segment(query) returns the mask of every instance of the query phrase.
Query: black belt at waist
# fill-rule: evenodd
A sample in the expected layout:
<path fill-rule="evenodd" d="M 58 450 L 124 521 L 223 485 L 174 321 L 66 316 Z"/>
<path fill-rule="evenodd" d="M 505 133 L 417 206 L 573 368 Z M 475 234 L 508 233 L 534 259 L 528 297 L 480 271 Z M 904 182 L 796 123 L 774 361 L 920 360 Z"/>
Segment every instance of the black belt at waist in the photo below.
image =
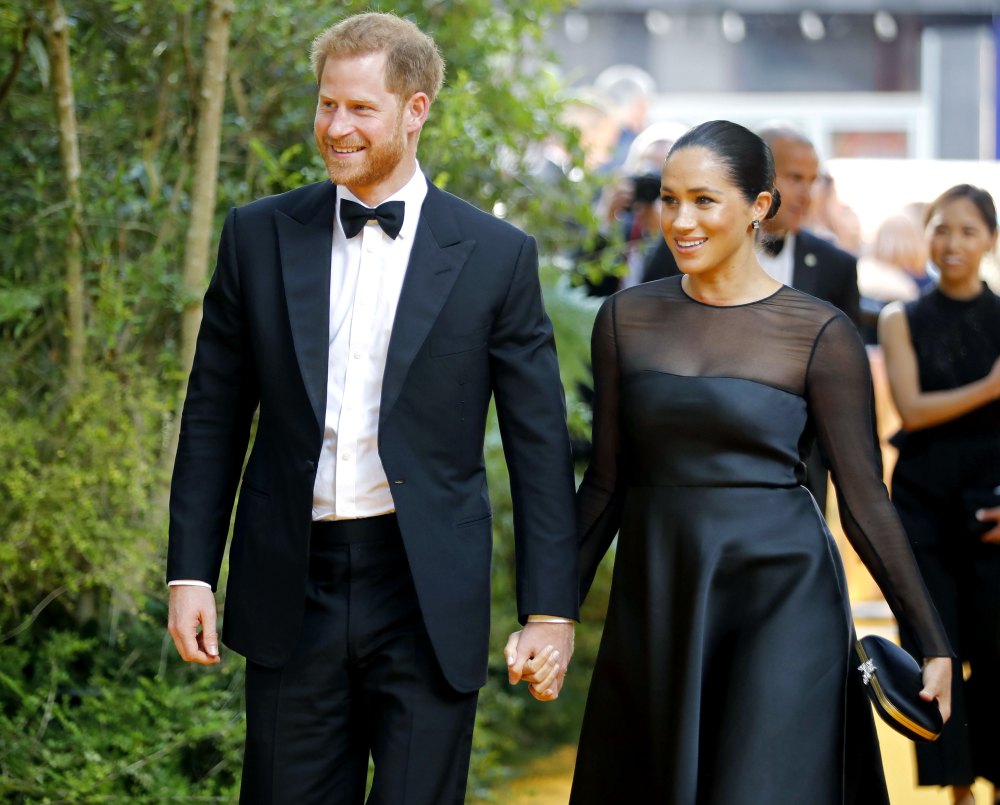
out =
<path fill-rule="evenodd" d="M 395 512 L 383 515 L 354 519 L 330 520 L 313 521 L 311 533 L 314 542 L 329 545 L 350 545 L 364 543 L 387 542 L 399 542 L 401 537 Z"/>

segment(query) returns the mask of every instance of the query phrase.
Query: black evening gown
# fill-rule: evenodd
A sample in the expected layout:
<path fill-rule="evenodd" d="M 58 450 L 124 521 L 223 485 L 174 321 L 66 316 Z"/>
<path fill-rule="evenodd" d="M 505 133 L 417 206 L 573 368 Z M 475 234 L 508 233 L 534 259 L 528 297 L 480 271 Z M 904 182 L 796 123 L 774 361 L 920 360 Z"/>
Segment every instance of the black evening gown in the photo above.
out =
<path fill-rule="evenodd" d="M 866 354 L 854 327 L 838 309 L 787 286 L 747 306 L 715 307 L 690 299 L 676 276 L 632 288 L 608 298 L 597 316 L 592 344 L 595 380 L 594 454 L 578 494 L 584 595 L 615 534 L 619 533 L 609 610 L 588 696 L 570 804 L 601 805 L 620 802 L 672 805 L 832 805 L 887 802 L 872 714 L 851 661 L 853 626 L 839 553 L 810 493 L 802 485 L 802 459 L 817 436 L 831 462 L 845 529 L 900 620 L 912 627 L 924 656 L 949 655 L 951 650 L 884 487 L 873 438 L 870 376 Z"/>
<path fill-rule="evenodd" d="M 971 785 L 977 776 L 1000 783 L 1000 545 L 981 543 L 973 512 L 980 507 L 1000 504 L 994 488 L 1000 487 L 1000 401 L 995 401 L 941 425 L 897 435 L 892 441 L 901 449 L 892 480 L 893 500 L 909 537 L 919 565 L 954 648 L 972 673 L 964 680 L 960 663 L 953 670 L 953 715 L 936 743 L 917 746 L 918 782 L 922 785 Z M 921 389 L 926 392 L 953 389 L 984 378 L 1000 355 L 1000 298 L 985 287 L 975 299 L 955 300 L 934 289 L 905 307 L 912 342 L 916 355 Z M 904 629 L 902 645 L 912 650 L 914 641 Z"/>

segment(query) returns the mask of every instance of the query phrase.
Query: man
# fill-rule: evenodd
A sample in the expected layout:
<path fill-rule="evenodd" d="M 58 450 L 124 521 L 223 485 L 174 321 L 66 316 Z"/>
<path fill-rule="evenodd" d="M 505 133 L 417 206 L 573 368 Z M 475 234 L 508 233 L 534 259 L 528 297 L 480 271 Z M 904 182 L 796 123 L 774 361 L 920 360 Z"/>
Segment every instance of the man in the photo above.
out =
<path fill-rule="evenodd" d="M 559 651 L 557 680 L 534 696 L 554 699 L 571 653 L 578 585 L 570 451 L 551 325 L 542 307 L 534 239 L 428 184 L 416 160 L 418 137 L 443 78 L 443 62 L 432 39 L 398 16 L 372 13 L 348 18 L 315 39 L 312 57 L 319 87 L 314 134 L 331 179 L 231 210 L 223 229 L 216 272 L 208 289 L 172 483 L 169 555 L 170 632 L 185 661 L 218 663 L 214 596 L 236 489 L 243 475 L 233 532 L 224 637 L 228 646 L 247 657 L 247 735 L 241 802 L 361 803 L 370 753 L 376 766 L 369 802 L 432 805 L 463 802 L 477 692 L 486 679 L 490 594 L 491 518 L 482 452 L 488 402 L 495 397 L 514 499 L 519 619 L 525 624 L 510 663 L 512 681 L 532 671 L 530 658 Z M 259 409 L 258 432 L 243 471 L 253 413 Z"/>

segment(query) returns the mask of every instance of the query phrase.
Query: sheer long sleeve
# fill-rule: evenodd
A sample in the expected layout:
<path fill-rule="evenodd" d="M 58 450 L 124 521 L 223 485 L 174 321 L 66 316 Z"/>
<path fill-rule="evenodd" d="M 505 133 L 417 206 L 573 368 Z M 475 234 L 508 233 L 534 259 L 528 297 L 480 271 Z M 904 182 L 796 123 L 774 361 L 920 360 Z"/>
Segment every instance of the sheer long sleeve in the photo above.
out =
<path fill-rule="evenodd" d="M 615 298 L 611 297 L 602 306 L 596 318 L 592 336 L 592 358 L 594 385 L 592 441 L 593 445 L 592 457 L 576 496 L 577 519 L 580 537 L 580 601 L 585 598 L 600 564 L 619 528 L 623 496 L 619 468 L 621 441 L 619 406 L 620 394 L 620 368 L 615 328 Z"/>
<path fill-rule="evenodd" d="M 826 323 L 816 339 L 806 374 L 806 399 L 819 442 L 829 460 L 838 498 L 842 524 L 850 542 L 878 584 L 897 619 L 911 632 L 925 657 L 954 655 L 937 612 L 928 594 L 905 533 L 882 481 L 880 456 L 874 442 L 872 382 L 867 356 L 856 331 L 846 317 L 838 315 Z"/>

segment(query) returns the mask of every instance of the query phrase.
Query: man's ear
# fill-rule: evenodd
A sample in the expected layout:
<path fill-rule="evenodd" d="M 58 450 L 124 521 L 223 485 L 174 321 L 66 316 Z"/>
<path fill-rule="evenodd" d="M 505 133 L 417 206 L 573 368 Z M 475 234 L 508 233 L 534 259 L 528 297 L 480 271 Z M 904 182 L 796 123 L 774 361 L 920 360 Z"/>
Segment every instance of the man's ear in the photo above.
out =
<path fill-rule="evenodd" d="M 404 121 L 405 129 L 408 134 L 418 133 L 421 129 L 427 118 L 430 106 L 430 99 L 424 92 L 417 92 L 404 103 Z"/>

